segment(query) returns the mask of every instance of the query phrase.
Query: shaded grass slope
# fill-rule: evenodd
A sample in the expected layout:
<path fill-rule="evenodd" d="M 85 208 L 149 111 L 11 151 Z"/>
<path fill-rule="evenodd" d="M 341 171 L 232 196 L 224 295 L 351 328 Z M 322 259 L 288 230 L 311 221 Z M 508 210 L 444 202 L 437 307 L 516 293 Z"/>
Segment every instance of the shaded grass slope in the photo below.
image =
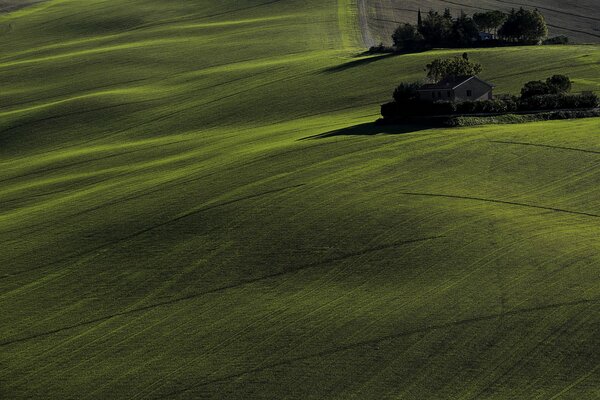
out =
<path fill-rule="evenodd" d="M 53 0 L 3 18 L 14 27 L 1 43 L 0 194 L 0 395 L 10 399 L 317 398 L 536 398 L 575 399 L 596 397 L 600 383 L 599 324 L 600 281 L 598 277 L 600 220 L 598 119 L 456 129 L 375 128 L 371 123 L 396 83 L 421 77 L 423 65 L 433 58 L 456 53 L 448 51 L 369 59 L 357 58 L 360 42 L 353 2 L 327 0 L 170 2 L 155 0 Z M 577 90 L 599 90 L 599 46 L 475 50 L 472 56 L 485 64 L 485 76 L 506 92 L 515 92 L 526 81 L 559 71 L 573 76 Z"/>

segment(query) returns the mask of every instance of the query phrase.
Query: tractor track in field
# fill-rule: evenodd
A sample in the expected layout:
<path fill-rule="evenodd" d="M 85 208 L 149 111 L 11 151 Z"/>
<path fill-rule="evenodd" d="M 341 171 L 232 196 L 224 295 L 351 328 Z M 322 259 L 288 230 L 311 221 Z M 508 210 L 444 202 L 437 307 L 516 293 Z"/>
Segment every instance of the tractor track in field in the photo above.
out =
<path fill-rule="evenodd" d="M 600 151 L 597 151 L 577 148 L 561 146 L 550 145 L 544 144 L 530 143 L 524 142 L 504 141 L 492 140 L 491 143 L 503 144 L 523 146 L 528 146 L 560 150 L 573 151 L 592 154 L 600 154 Z"/>
<path fill-rule="evenodd" d="M 580 30 L 566 27 L 547 22 L 547 26 L 558 29 L 587 35 L 595 37 L 600 39 L 600 34 L 596 34 L 589 31 Z M 477 6 L 459 2 L 446 0 L 440 0 L 446 3 L 454 5 L 478 10 L 489 11 L 493 11 L 493 9 L 482 7 Z M 579 18 L 586 18 L 595 21 L 600 21 L 600 18 L 588 17 L 584 17 L 580 15 L 576 14 L 568 13 L 546 8 L 545 10 L 559 13 Z M 510 4 L 520 4 L 516 3 L 503 2 L 499 0 L 495 0 L 501 3 Z"/>
<path fill-rule="evenodd" d="M 434 236 L 409 240 L 399 241 L 392 243 L 379 245 L 358 251 L 350 252 L 335 256 L 331 256 L 322 260 L 306 264 L 293 269 L 242 281 L 229 285 L 198 293 L 191 294 L 183 297 L 168 300 L 96 318 L 71 325 L 19 338 L 5 340 L 0 343 L 0 347 L 28 341 L 67 331 L 92 324 L 106 321 L 117 317 L 135 314 L 151 310 L 160 307 L 176 304 L 208 295 L 220 293 L 228 290 L 235 289 L 256 283 L 292 274 L 306 270 L 324 266 L 334 263 L 380 251 L 443 238 L 445 236 Z M 95 248 L 92 252 L 99 250 Z"/>
<path fill-rule="evenodd" d="M 45 0 L 0 0 L 0 15 L 3 14 L 12 12 L 44 2 Z"/>
<path fill-rule="evenodd" d="M 586 15 L 578 14 L 558 9 L 551 8 L 537 5 L 535 5 L 535 8 L 548 11 L 571 16 L 595 21 L 600 22 L 600 18 L 587 16 Z M 504 0 L 496 0 L 496 2 L 506 4 L 520 6 L 526 6 L 522 3 L 515 2 Z"/>
<path fill-rule="evenodd" d="M 370 31 L 369 25 L 368 0 L 358 0 L 357 6 L 358 12 L 359 25 L 362 36 L 363 43 L 365 47 L 371 47 L 376 45 L 376 42 L 373 38 Z"/>
<path fill-rule="evenodd" d="M 441 324 L 427 326 L 420 328 L 398 332 L 368 340 L 356 342 L 345 345 L 335 347 L 327 350 L 293 358 L 233 374 L 210 380 L 185 388 L 165 394 L 160 398 L 168 398 L 180 395 L 196 389 L 218 383 L 222 383 L 231 380 L 285 366 L 315 358 L 320 358 L 330 356 L 340 352 L 352 350 L 360 347 L 380 344 L 384 342 L 420 334 L 425 335 L 438 330 L 449 329 L 481 322 L 492 321 L 501 318 L 543 311 L 555 310 L 567 307 L 589 306 L 600 301 L 600 297 L 599 298 L 584 299 L 567 302 L 555 303 L 526 308 L 517 309 L 504 312 L 468 318 Z M 550 335 L 554 335 L 557 331 L 553 331 Z"/>
<path fill-rule="evenodd" d="M 509 205 L 555 212 L 587 217 L 600 218 L 600 214 L 596 214 L 592 213 L 575 211 L 551 207 L 542 206 L 516 202 L 485 198 L 446 194 L 430 193 L 408 192 L 399 192 L 399 194 L 410 196 L 433 197 L 454 199 L 474 201 L 497 204 Z"/>

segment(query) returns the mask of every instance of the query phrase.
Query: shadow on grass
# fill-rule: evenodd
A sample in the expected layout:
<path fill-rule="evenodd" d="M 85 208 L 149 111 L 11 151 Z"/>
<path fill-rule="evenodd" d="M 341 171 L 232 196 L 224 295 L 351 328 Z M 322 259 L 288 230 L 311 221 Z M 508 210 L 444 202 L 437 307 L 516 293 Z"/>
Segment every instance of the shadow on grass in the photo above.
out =
<path fill-rule="evenodd" d="M 388 53 L 379 55 L 363 58 L 357 60 L 351 61 L 338 65 L 331 67 L 326 68 L 322 71 L 325 73 L 333 73 L 340 72 L 357 67 L 363 66 L 385 59 L 397 56 L 397 54 L 393 53 Z"/>
<path fill-rule="evenodd" d="M 323 72 L 327 73 L 331 73 L 340 72 L 353 68 L 363 66 L 382 60 L 390 58 L 395 57 L 412 54 L 421 53 L 429 51 L 429 49 L 414 49 L 416 50 L 397 51 L 393 52 L 379 53 L 375 53 L 367 51 L 356 55 L 356 57 L 364 57 L 357 60 L 351 61 L 335 66 L 324 69 Z"/>
<path fill-rule="evenodd" d="M 382 124 L 374 122 L 370 122 L 331 131 L 316 135 L 310 136 L 301 139 L 299 140 L 318 139 L 340 136 L 372 136 L 382 134 L 388 135 L 405 134 L 430 129 L 436 127 L 432 124 L 420 123 L 394 124 Z"/>

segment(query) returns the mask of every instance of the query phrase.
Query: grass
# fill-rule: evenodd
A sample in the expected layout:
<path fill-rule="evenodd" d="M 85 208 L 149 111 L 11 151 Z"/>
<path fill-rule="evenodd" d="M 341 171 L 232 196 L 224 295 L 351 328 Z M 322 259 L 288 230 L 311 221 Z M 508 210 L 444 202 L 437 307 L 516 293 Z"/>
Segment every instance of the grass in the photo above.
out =
<path fill-rule="evenodd" d="M 2 80 L 0 134 L 0 315 L 0 395 L 10 399 L 203 398 L 488 398 L 593 398 L 598 394 L 600 360 L 598 353 L 599 249 L 599 119 L 449 129 L 376 128 L 371 124 L 398 81 L 422 78 L 424 63 L 459 51 L 440 51 L 393 57 L 359 59 L 352 1 L 223 1 L 166 3 L 158 0 L 101 1 L 54 0 L 2 17 L 13 27 L 2 42 L 0 73 Z M 516 92 L 523 82 L 559 72 L 572 76 L 578 90 L 600 90 L 598 45 L 477 50 L 469 53 L 484 64 L 484 76 L 505 92 Z"/>

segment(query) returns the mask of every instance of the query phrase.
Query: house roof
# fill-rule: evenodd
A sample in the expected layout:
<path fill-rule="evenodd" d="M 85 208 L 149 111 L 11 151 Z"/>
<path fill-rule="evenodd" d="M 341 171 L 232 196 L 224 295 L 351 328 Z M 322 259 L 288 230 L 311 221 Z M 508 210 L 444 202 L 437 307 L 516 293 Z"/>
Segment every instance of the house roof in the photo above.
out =
<path fill-rule="evenodd" d="M 459 76 L 457 77 L 452 77 L 446 78 L 442 80 L 437 83 L 429 84 L 425 84 L 421 86 L 418 90 L 424 90 L 422 91 L 433 90 L 452 90 L 464 84 L 473 79 L 476 79 L 492 88 L 495 86 L 481 79 L 476 76 Z"/>

